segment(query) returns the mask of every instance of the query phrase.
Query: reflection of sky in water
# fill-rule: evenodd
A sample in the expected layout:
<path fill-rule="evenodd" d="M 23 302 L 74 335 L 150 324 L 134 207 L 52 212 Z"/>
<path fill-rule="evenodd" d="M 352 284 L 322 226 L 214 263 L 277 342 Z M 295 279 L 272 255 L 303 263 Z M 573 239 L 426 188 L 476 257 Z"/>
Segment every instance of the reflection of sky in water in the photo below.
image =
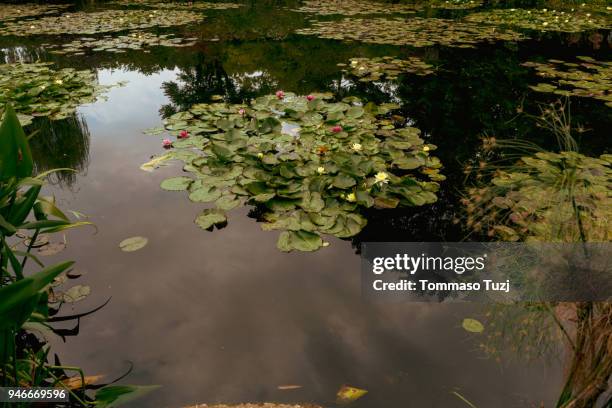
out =
<path fill-rule="evenodd" d="M 160 125 L 158 108 L 167 101 L 160 88 L 161 82 L 174 79 L 177 72 L 164 71 L 148 76 L 127 71 L 99 71 L 102 85 L 127 79 L 127 86 L 110 90 L 109 99 L 80 109 L 92 134 L 88 174 L 79 176 L 73 192 L 57 192 L 62 206 L 89 214 L 100 230 L 96 235 L 84 229 L 67 233 L 69 247 L 60 258 L 77 260 L 78 270 L 87 274 L 77 283 L 92 285 L 92 295 L 76 307 L 84 311 L 113 296 L 108 306 L 82 322 L 79 336 L 55 348 L 65 364 L 82 366 L 87 374 L 105 374 L 109 380 L 119 375 L 132 360 L 135 369 L 124 383 L 164 385 L 151 397 L 130 405 L 140 407 L 174 407 L 193 402 L 286 401 L 313 401 L 328 404 L 342 383 L 366 388 L 371 392 L 353 407 L 463 407 L 451 393 L 456 387 L 479 407 L 513 407 L 548 401 L 558 389 L 560 370 L 535 365 L 527 367 L 511 364 L 502 368 L 477 352 L 477 343 L 459 327 L 462 319 L 477 312 L 473 305 L 371 304 L 361 300 L 358 258 L 349 242 L 331 239 L 331 246 L 315 253 L 282 254 L 275 247 L 277 232 L 263 232 L 245 208 L 231 211 L 227 228 L 212 233 L 199 230 L 192 221 L 203 206 L 190 202 L 184 193 L 164 192 L 159 187 L 160 180 L 180 173 L 178 164 L 146 174 L 138 166 L 160 151 L 161 136 L 144 136 L 142 129 Z M 151 243 L 136 253 L 121 253 L 117 246 L 122 239 L 136 235 L 146 235 Z M 279 391 L 277 385 L 302 384 L 301 390 Z"/>

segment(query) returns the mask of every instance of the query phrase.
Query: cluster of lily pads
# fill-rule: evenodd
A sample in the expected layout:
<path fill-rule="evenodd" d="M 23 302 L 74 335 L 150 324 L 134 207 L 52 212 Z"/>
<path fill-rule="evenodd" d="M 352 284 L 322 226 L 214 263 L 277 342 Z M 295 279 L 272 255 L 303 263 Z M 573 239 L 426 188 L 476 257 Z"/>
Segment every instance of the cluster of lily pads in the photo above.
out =
<path fill-rule="evenodd" d="M 568 62 L 557 60 L 549 60 L 548 63 L 527 62 L 522 65 L 536 69 L 539 76 L 543 78 L 556 80 L 556 84 L 546 83 L 541 83 L 535 86 L 530 86 L 533 90 L 546 93 L 553 93 L 565 96 L 573 96 L 593 98 L 606 102 L 607 106 L 612 107 L 612 62 L 598 61 L 590 57 L 580 56 L 578 62 Z"/>
<path fill-rule="evenodd" d="M 0 4 L 0 21 L 6 21 L 28 17 L 38 16 L 39 15 L 55 13 L 70 7 L 69 5 L 52 4 L 48 5 L 42 4 Z"/>
<path fill-rule="evenodd" d="M 167 2 L 151 0 L 119 0 L 109 3 L 112 4 L 127 6 L 137 6 L 141 7 L 143 6 L 161 9 L 167 9 L 178 10 L 182 9 L 189 10 L 223 10 L 237 8 L 241 7 L 241 4 L 220 2 Z"/>
<path fill-rule="evenodd" d="M 91 34 L 140 29 L 155 27 L 168 27 L 199 22 L 204 18 L 200 13 L 180 10 L 166 10 L 162 11 L 154 10 L 104 10 L 106 11 L 66 13 L 59 16 L 49 16 L 25 22 L 9 22 L 0 28 L 0 35 L 14 35 L 19 36 L 42 35 L 78 34 Z"/>
<path fill-rule="evenodd" d="M 349 64 L 337 64 L 343 68 L 343 72 L 356 77 L 362 82 L 370 82 L 382 79 L 395 80 L 400 74 L 411 73 L 421 76 L 428 75 L 434 73 L 433 66 L 426 63 L 417 57 L 408 57 L 408 59 L 400 59 L 388 56 L 383 57 L 367 58 L 351 58 Z"/>
<path fill-rule="evenodd" d="M 103 51 L 117 53 L 123 53 L 129 50 L 140 50 L 155 46 L 172 47 L 187 47 L 195 44 L 195 38 L 186 38 L 176 37 L 171 34 L 156 34 L 148 32 L 142 32 L 138 31 L 126 35 L 122 35 L 115 37 L 109 35 L 99 38 L 84 37 L 66 43 L 49 45 L 48 47 L 55 50 L 49 51 L 54 54 L 69 54 L 82 55 L 88 50 L 99 52 Z"/>
<path fill-rule="evenodd" d="M 20 122 L 24 125 L 31 123 L 34 117 L 44 116 L 54 120 L 67 118 L 73 113 L 79 105 L 92 102 L 108 87 L 99 85 L 95 74 L 87 70 L 77 70 L 70 68 L 55 70 L 50 67 L 51 63 L 17 63 L 0 65 L 0 107 L 10 102 L 19 116 Z"/>
<path fill-rule="evenodd" d="M 408 14 L 413 13 L 419 8 L 415 5 L 399 4 L 360 0 L 305 0 L 300 7 L 294 10 L 295 12 L 310 13 L 320 15 L 344 15 L 348 16 L 364 14 Z"/>
<path fill-rule="evenodd" d="M 275 95 L 262 96 L 245 105 L 219 103 L 197 104 L 187 111 L 177 113 L 165 121 L 165 129 L 178 136 L 176 141 L 165 140 L 164 145 L 172 150 L 142 165 L 143 170 L 151 170 L 173 159 L 180 159 L 191 176 L 173 177 L 162 182 L 161 187 L 167 190 L 187 191 L 193 202 L 214 202 L 216 207 L 204 210 L 194 221 L 205 230 L 228 222 L 226 212 L 244 203 L 259 205 L 264 211 L 262 229 L 267 230 L 282 230 L 277 246 L 282 250 L 312 251 L 327 245 L 321 235 L 329 235 L 344 238 L 358 234 L 367 223 L 361 213 L 362 209 L 371 207 L 390 208 L 401 206 L 419 206 L 435 202 L 440 180 L 445 178 L 439 173 L 440 161 L 429 153 L 436 147 L 425 143 L 417 128 L 396 126 L 386 115 L 398 105 L 369 103 L 364 106 L 358 98 L 350 97 L 335 103 L 328 94 L 300 96 L 280 91 Z"/>
<path fill-rule="evenodd" d="M 505 241 L 532 240 L 551 242 L 579 242 L 583 240 L 598 242 L 609 242 L 612 238 L 612 229 L 609 224 L 612 214 L 610 180 L 612 180 L 612 155 L 606 154 L 596 158 L 570 151 L 557 153 L 549 152 L 542 152 L 520 158 L 520 165 L 513 166 L 511 170 L 498 170 L 489 185 L 469 190 L 469 195 L 464 201 L 468 214 L 468 226 L 478 230 L 482 230 Z"/>
<path fill-rule="evenodd" d="M 456 10 L 472 9 L 480 6 L 483 4 L 482 0 L 434 0 L 429 2 L 429 7 L 434 8 Z"/>
<path fill-rule="evenodd" d="M 502 9 L 487 11 L 471 14 L 465 18 L 468 21 L 482 23 L 490 23 L 502 25 L 516 26 L 521 28 L 545 31 L 578 32 L 594 29 L 610 28 L 612 25 L 611 20 L 602 16 L 597 16 L 583 10 L 576 10 L 574 9 L 567 11 L 550 10 L 545 8 L 543 9 Z"/>
<path fill-rule="evenodd" d="M 511 30 L 501 29 L 495 26 L 489 26 L 467 22 L 456 21 L 448 19 L 426 18 L 415 17 L 409 19 L 397 18 L 387 19 L 383 18 L 357 19 L 348 18 L 338 21 L 324 21 L 316 22 L 309 28 L 300 29 L 295 32 L 304 35 L 314 35 L 327 39 L 362 41 L 368 43 L 398 45 L 407 45 L 415 47 L 423 47 L 437 44 L 463 48 L 472 47 L 479 42 L 500 40 L 511 41 L 517 41 L 526 38 L 521 34 Z"/>

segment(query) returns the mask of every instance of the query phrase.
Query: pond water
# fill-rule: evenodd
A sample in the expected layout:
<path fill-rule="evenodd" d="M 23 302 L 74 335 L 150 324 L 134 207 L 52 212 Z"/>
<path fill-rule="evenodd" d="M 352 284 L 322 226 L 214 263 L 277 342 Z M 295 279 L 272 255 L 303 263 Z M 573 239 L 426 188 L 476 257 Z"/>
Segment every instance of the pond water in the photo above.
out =
<path fill-rule="evenodd" d="M 137 407 L 178 407 L 195 403 L 262 401 L 333 403 L 336 390 L 344 383 L 369 390 L 353 407 L 465 407 L 452 392 L 458 391 L 478 407 L 552 406 L 562 384 L 562 367 L 558 361 L 523 362 L 511 353 L 501 363 L 487 358 L 478 348 L 478 339 L 461 328 L 463 318 L 479 315 L 483 307 L 470 304 L 370 303 L 361 298 L 358 248 L 362 241 L 457 241 L 466 237 L 466 231 L 452 222 L 458 210 L 465 163 L 475 157 L 480 135 L 521 136 L 552 147 L 555 141 L 518 110 L 538 115 L 538 103 L 554 102 L 554 97 L 529 91 L 528 85 L 538 83 L 534 72 L 520 63 L 541 58 L 571 59 L 580 54 L 603 60 L 610 59 L 610 32 L 542 35 L 539 39 L 513 43 L 484 44 L 466 49 L 437 46 L 415 48 L 336 41 L 292 34 L 296 29 L 306 27 L 313 16 L 288 10 L 297 3 L 278 1 L 252 1 L 238 9 L 207 11 L 205 22 L 162 31 L 197 37 L 196 45 L 183 48 L 153 48 L 150 52 L 92 53 L 76 56 L 51 54 L 45 44 L 62 43 L 74 37 L 1 37 L 0 44 L 6 61 L 54 61 L 58 66 L 95 69 L 101 85 L 125 81 L 126 85 L 109 90 L 107 100 L 80 107 L 76 117 L 56 122 L 36 121 L 31 127 L 43 129 L 32 145 L 39 168 L 74 167 L 77 175 L 60 177 L 50 188 L 62 207 L 86 213 L 97 226 L 96 234 L 86 228 L 67 233 L 68 247 L 56 259 L 73 259 L 93 293 L 73 309 L 85 311 L 111 298 L 107 306 L 81 321 L 79 335 L 53 345 L 63 363 L 81 366 L 87 374 L 104 374 L 109 381 L 134 366 L 125 383 L 163 385 L 160 390 L 129 405 Z M 411 210 L 369 211 L 367 229 L 351 240 L 330 239 L 331 246 L 312 253 L 281 253 L 276 247 L 277 233 L 261 231 L 251 207 L 233 210 L 227 227 L 213 232 L 201 231 L 192 221 L 202 206 L 189 201 L 185 195 L 160 190 L 161 180 L 181 173 L 179 164 L 144 173 L 139 166 L 161 151 L 161 136 L 144 135 L 142 130 L 160 125 L 163 117 L 219 94 L 235 103 L 279 89 L 300 94 L 329 91 L 380 102 L 395 100 L 412 125 L 421 129 L 427 141 L 436 145 L 446 176 L 436 204 Z M 441 68 L 436 75 L 424 77 L 407 75 L 394 84 L 353 82 L 342 74 L 338 65 L 354 57 L 418 56 Z M 600 100 L 572 99 L 572 119 L 589 130 L 581 138 L 582 151 L 600 154 L 610 147 L 611 112 Z M 122 253 L 118 242 L 135 234 L 147 237 L 150 244 L 138 252 Z M 97 2 L 81 7 L 88 11 L 108 7 Z M 282 391 L 276 387 L 292 383 L 303 388 Z M 452 17 L 455 12 L 426 12 Z"/>

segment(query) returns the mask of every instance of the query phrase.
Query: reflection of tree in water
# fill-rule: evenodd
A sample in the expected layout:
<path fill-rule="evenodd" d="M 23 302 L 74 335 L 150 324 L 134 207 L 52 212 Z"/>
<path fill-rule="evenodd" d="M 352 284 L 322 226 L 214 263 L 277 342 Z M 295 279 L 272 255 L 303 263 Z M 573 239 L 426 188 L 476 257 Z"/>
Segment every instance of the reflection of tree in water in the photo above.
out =
<path fill-rule="evenodd" d="M 40 172 L 56 168 L 70 168 L 80 172 L 87 168 L 89 159 L 89 152 L 90 134 L 86 123 L 83 118 L 75 113 L 65 120 L 52 121 L 46 118 L 37 118 L 27 129 L 28 134 L 36 133 L 30 141 L 31 148 L 37 171 Z M 76 180 L 76 172 L 60 172 L 51 176 L 50 181 L 71 186 Z"/>
<path fill-rule="evenodd" d="M 276 88 L 276 81 L 267 73 L 263 71 L 258 71 L 251 73 L 228 74 L 219 59 L 207 59 L 202 57 L 196 65 L 181 72 L 178 76 L 179 81 L 164 82 L 162 87 L 166 96 L 170 99 L 171 103 L 161 107 L 160 113 L 163 117 L 167 117 L 179 111 L 187 109 L 197 103 L 211 102 L 214 95 L 221 95 L 226 102 L 238 103 L 263 93 L 269 93 Z"/>

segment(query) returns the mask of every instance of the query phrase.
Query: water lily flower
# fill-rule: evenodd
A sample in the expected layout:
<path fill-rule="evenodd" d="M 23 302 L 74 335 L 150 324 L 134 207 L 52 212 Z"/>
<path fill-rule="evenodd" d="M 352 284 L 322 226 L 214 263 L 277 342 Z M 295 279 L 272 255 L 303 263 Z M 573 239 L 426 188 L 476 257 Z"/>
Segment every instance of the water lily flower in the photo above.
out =
<path fill-rule="evenodd" d="M 59 85 L 63 84 L 63 80 L 59 79 L 54 81 L 56 85 L 57 84 Z"/>
<path fill-rule="evenodd" d="M 264 154 L 260 152 L 260 153 L 257 154 L 257 157 L 260 158 L 260 159 L 264 157 Z"/>
<path fill-rule="evenodd" d="M 324 174 L 325 172 L 325 168 L 323 167 L 319 167 L 318 166 L 317 171 L 320 174 Z"/>
<path fill-rule="evenodd" d="M 354 143 L 351 145 L 351 149 L 355 151 L 361 151 L 362 149 L 362 145 L 359 143 Z"/>
<path fill-rule="evenodd" d="M 346 196 L 346 200 L 350 202 L 354 202 L 356 201 L 356 197 L 355 193 L 351 193 Z"/>
<path fill-rule="evenodd" d="M 306 99 L 309 101 L 311 101 L 315 99 L 316 98 L 312 95 L 308 95 L 307 97 L 306 95 Z"/>
<path fill-rule="evenodd" d="M 242 116 L 244 116 L 246 112 L 247 111 L 243 108 L 239 109 L 238 113 Z"/>
<path fill-rule="evenodd" d="M 384 184 L 388 183 L 389 179 L 389 175 L 385 172 L 378 172 L 375 176 L 375 182 L 377 183 Z"/>
<path fill-rule="evenodd" d="M 189 137 L 189 133 L 185 130 L 182 130 L 179 134 L 179 136 L 177 136 L 181 139 L 184 139 Z"/>
<path fill-rule="evenodd" d="M 43 90 L 46 89 L 46 85 L 42 85 L 39 87 Z"/>
<path fill-rule="evenodd" d="M 285 94 L 282 90 L 278 90 L 275 94 L 277 98 L 281 100 L 284 99 L 285 95 Z"/>
<path fill-rule="evenodd" d="M 342 132 L 343 128 L 339 125 L 337 125 L 333 127 L 332 126 L 331 131 L 334 133 L 338 133 Z"/>
<path fill-rule="evenodd" d="M 167 149 L 171 148 L 173 145 L 172 141 L 168 139 L 163 139 L 162 144 L 163 147 Z"/>
<path fill-rule="evenodd" d="M 427 152 L 430 151 L 430 147 L 426 145 L 423 147 L 423 151 Z"/>

